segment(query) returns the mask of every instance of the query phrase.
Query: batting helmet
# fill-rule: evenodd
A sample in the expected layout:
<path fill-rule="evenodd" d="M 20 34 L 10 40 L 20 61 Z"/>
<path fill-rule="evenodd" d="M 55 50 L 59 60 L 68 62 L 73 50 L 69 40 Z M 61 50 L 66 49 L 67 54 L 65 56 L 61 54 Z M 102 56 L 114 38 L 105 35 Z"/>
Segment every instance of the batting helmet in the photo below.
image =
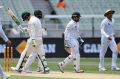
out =
<path fill-rule="evenodd" d="M 42 11 L 38 10 L 36 10 L 35 12 L 34 10 L 34 15 L 40 19 L 42 18 Z"/>
<path fill-rule="evenodd" d="M 23 12 L 21 16 L 24 22 L 30 15 L 30 13 L 28 12 Z"/>
<path fill-rule="evenodd" d="M 114 14 L 115 12 L 116 11 L 110 9 L 108 10 L 104 13 L 104 16 L 106 16 L 111 13 Z"/>

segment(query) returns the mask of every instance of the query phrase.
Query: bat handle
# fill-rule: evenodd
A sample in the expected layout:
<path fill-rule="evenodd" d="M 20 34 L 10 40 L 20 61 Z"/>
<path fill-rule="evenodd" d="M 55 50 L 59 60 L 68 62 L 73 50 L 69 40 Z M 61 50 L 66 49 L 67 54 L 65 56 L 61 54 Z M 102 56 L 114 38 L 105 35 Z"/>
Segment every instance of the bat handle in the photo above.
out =
<path fill-rule="evenodd" d="M 21 27 L 23 26 L 19 25 L 19 28 L 24 34 L 25 30 Z"/>

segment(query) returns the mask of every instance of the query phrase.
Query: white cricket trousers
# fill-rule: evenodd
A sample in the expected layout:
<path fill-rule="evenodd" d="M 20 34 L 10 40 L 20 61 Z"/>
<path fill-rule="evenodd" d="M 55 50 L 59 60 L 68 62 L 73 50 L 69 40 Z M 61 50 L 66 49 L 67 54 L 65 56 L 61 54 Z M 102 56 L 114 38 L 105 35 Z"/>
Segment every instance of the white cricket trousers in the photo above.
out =
<path fill-rule="evenodd" d="M 35 61 L 36 57 L 37 57 L 38 60 L 38 67 L 40 67 L 44 71 L 44 67 L 43 66 L 42 63 L 45 65 L 47 65 L 47 62 L 42 62 L 44 56 L 45 57 L 44 47 L 43 47 L 43 44 L 42 45 L 39 45 L 39 52 L 37 53 L 36 52 L 33 52 L 30 55 L 26 63 L 25 63 L 24 70 L 26 70 L 29 69 L 30 66 Z M 41 57 L 39 58 L 38 55 Z M 38 53 L 40 53 L 38 54 Z M 46 59 L 44 58 L 44 59 Z M 42 62 L 42 63 L 41 62 Z M 46 64 L 45 64 L 46 63 Z"/>
<path fill-rule="evenodd" d="M 104 66 L 104 57 L 106 53 L 108 47 L 111 49 L 112 53 L 112 62 L 111 66 L 115 66 L 116 67 L 117 58 L 118 54 L 117 51 L 118 53 L 117 48 L 117 47 L 114 37 L 112 40 L 108 40 L 108 39 L 103 37 L 102 39 L 101 37 L 101 48 L 99 56 L 100 60 L 99 64 L 99 68 L 105 67 Z"/>
<path fill-rule="evenodd" d="M 28 57 L 30 54 L 31 53 L 33 52 L 39 54 L 39 53 L 41 50 L 39 48 L 40 44 L 41 46 L 41 42 L 42 38 L 41 40 L 36 40 L 36 46 L 34 47 L 32 43 L 32 39 L 30 37 L 27 41 L 27 42 L 26 46 L 24 50 L 21 54 L 20 58 L 16 67 L 17 70 L 19 70 L 21 65 L 23 62 L 25 57 Z"/>
<path fill-rule="evenodd" d="M 70 39 L 68 42 L 72 49 L 71 54 L 72 55 L 70 55 L 66 58 L 65 59 L 62 63 L 63 65 L 64 66 L 70 62 L 73 61 L 74 65 L 74 69 L 77 71 L 81 70 L 80 69 L 80 55 L 79 48 L 79 44 L 78 40 L 73 38 L 74 39 Z"/>

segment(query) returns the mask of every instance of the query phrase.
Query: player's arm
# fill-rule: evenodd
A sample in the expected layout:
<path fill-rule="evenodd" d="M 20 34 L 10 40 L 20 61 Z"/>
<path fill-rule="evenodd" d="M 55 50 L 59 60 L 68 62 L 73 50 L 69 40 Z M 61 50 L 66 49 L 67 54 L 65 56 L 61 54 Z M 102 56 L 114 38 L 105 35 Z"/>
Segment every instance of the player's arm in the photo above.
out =
<path fill-rule="evenodd" d="M 7 40 L 8 42 L 8 39 L 3 30 L 1 24 L 0 26 L 0 35 L 6 43 Z"/>
<path fill-rule="evenodd" d="M 112 40 L 112 36 L 107 34 L 104 30 L 104 29 L 106 25 L 106 23 L 102 23 L 101 26 L 101 31 L 102 35 L 103 35 L 109 39 L 110 40 Z M 108 27 L 108 29 L 109 29 L 109 28 Z"/>
<path fill-rule="evenodd" d="M 70 36 L 69 34 L 74 27 L 74 24 L 72 23 L 68 23 L 65 30 L 64 35 L 64 39 L 65 41 L 69 40 Z"/>
<path fill-rule="evenodd" d="M 1 23 L 0 24 L 0 35 L 6 43 L 10 46 L 11 44 L 11 42 L 7 37 L 2 28 Z"/>
<path fill-rule="evenodd" d="M 101 24 L 101 32 L 104 36 L 109 37 L 109 35 L 104 31 L 105 25 L 106 24 Z"/>

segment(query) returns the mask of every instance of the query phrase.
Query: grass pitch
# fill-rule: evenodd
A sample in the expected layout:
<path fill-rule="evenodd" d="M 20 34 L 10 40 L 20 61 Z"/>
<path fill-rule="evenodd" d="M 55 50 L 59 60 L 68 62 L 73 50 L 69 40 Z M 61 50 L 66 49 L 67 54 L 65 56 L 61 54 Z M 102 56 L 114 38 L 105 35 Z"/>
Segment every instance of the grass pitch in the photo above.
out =
<path fill-rule="evenodd" d="M 97 58 L 81 58 L 81 69 L 86 71 L 84 72 L 86 73 L 90 73 L 105 74 L 112 75 L 112 74 L 116 75 L 120 74 L 120 71 L 112 71 L 111 68 L 111 58 L 105 58 L 105 66 L 108 71 L 100 72 L 98 70 L 99 59 Z M 65 58 L 49 58 L 47 59 L 48 63 L 48 67 L 49 66 L 51 71 L 57 71 L 58 73 L 59 70 L 57 66 L 57 64 L 63 60 Z M 11 75 L 9 79 L 72 79 L 70 78 L 56 78 L 42 77 L 23 76 Z M 73 64 L 71 63 L 65 67 L 64 70 L 66 72 L 73 72 Z M 37 60 L 31 65 L 30 70 L 35 71 L 36 71 L 37 67 Z M 13 66 L 15 66 L 18 61 L 18 59 L 14 59 L 13 62 Z M 118 58 L 118 62 L 116 63 L 118 63 L 118 67 L 120 67 L 120 58 Z M 3 67 L 3 59 L 0 59 L 0 62 Z"/>

